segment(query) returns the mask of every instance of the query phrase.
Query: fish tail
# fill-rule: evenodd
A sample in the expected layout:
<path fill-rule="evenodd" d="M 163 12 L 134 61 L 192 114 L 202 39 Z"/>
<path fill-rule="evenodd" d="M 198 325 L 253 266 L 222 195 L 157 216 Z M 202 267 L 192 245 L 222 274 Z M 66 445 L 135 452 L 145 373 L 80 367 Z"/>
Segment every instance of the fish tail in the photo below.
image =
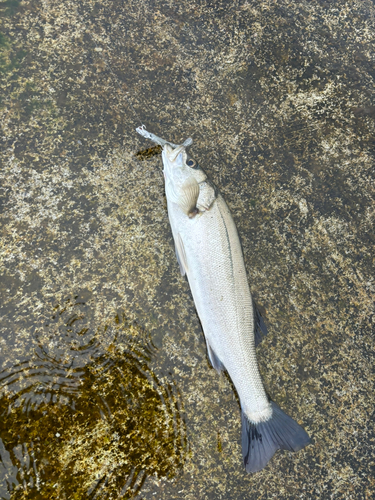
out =
<path fill-rule="evenodd" d="M 244 464 L 247 472 L 257 472 L 264 468 L 275 453 L 277 449 L 283 449 L 295 452 L 300 450 L 310 443 L 311 441 L 305 430 L 294 420 L 281 410 L 277 403 L 271 402 L 273 412 L 271 417 L 267 420 L 256 423 L 250 422 L 242 410 L 242 448 Z"/>

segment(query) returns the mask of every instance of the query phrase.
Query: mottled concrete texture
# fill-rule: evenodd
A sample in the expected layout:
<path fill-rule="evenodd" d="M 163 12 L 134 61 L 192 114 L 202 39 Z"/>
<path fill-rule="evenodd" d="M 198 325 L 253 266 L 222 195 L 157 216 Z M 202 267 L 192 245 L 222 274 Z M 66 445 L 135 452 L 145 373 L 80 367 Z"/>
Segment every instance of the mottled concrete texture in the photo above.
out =
<path fill-rule="evenodd" d="M 374 460 L 374 234 L 375 5 L 369 0 L 247 0 L 220 1 L 84 0 L 1 0 L 0 75 L 1 175 L 0 499 L 111 499 L 135 497 L 139 499 L 370 499 L 375 497 Z M 266 468 L 255 475 L 247 475 L 241 463 L 239 406 L 228 378 L 218 376 L 207 361 L 204 339 L 186 280 L 179 275 L 166 211 L 160 155 L 137 153 L 153 146 L 134 131 L 139 124 L 125 95 L 149 130 L 175 143 L 194 137 L 190 152 L 219 187 L 233 213 L 242 241 L 251 288 L 270 331 L 258 349 L 260 367 L 268 394 L 308 430 L 313 444 L 299 453 L 278 452 Z"/>

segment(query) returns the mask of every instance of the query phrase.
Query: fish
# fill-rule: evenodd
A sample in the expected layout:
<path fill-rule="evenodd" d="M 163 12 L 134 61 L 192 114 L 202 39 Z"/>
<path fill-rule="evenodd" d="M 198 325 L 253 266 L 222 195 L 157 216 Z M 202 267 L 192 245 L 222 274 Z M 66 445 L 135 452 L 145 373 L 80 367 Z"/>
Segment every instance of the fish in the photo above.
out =
<path fill-rule="evenodd" d="M 311 442 L 308 433 L 268 397 L 264 388 L 256 357 L 256 344 L 266 330 L 264 322 L 254 305 L 249 286 L 239 235 L 230 211 L 222 195 L 197 162 L 186 151 L 193 141 L 189 138 L 181 145 L 171 143 L 149 132 L 143 126 L 136 129 L 138 133 L 162 146 L 163 169 L 169 221 L 175 245 L 175 251 L 181 274 L 187 278 L 206 341 L 208 357 L 213 367 L 220 373 L 226 371 L 231 379 L 239 397 L 241 409 L 243 462 L 247 472 L 254 473 L 263 469 L 279 448 L 294 452 L 301 450 Z"/>

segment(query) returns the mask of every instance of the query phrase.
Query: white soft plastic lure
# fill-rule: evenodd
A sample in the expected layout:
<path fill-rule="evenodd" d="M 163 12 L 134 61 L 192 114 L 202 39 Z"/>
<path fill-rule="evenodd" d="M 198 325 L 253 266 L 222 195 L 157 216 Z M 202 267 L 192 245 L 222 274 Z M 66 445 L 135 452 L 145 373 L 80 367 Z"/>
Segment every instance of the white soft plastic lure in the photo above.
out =
<path fill-rule="evenodd" d="M 310 442 L 310 438 L 303 428 L 267 397 L 258 368 L 255 347 L 260 330 L 265 330 L 265 325 L 254 307 L 247 279 L 241 246 L 236 227 L 226 203 L 194 159 L 186 153 L 186 148 L 193 141 L 189 139 L 182 145 L 176 145 L 147 132 L 144 127 L 138 127 L 137 132 L 164 147 L 162 152 L 168 213 L 181 274 L 187 276 L 196 307 L 206 339 L 208 355 L 212 365 L 218 372 L 226 370 L 234 383 L 240 399 L 242 412 L 242 447 L 244 464 L 248 472 L 255 472 L 264 468 L 278 448 L 297 452 Z"/>

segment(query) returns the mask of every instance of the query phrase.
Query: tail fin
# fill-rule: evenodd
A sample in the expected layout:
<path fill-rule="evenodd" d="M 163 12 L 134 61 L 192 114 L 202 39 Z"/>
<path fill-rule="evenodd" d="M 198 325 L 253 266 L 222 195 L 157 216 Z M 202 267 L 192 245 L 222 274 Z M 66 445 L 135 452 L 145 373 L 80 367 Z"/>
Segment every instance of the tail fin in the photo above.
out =
<path fill-rule="evenodd" d="M 247 472 L 257 472 L 264 468 L 275 453 L 277 449 L 284 449 L 295 452 L 300 450 L 310 443 L 310 438 L 303 428 L 295 421 L 281 410 L 276 403 L 271 402 L 273 412 L 272 416 L 269 420 L 257 423 L 251 423 L 242 411 L 242 448 L 244 464 L 246 468 Z"/>

